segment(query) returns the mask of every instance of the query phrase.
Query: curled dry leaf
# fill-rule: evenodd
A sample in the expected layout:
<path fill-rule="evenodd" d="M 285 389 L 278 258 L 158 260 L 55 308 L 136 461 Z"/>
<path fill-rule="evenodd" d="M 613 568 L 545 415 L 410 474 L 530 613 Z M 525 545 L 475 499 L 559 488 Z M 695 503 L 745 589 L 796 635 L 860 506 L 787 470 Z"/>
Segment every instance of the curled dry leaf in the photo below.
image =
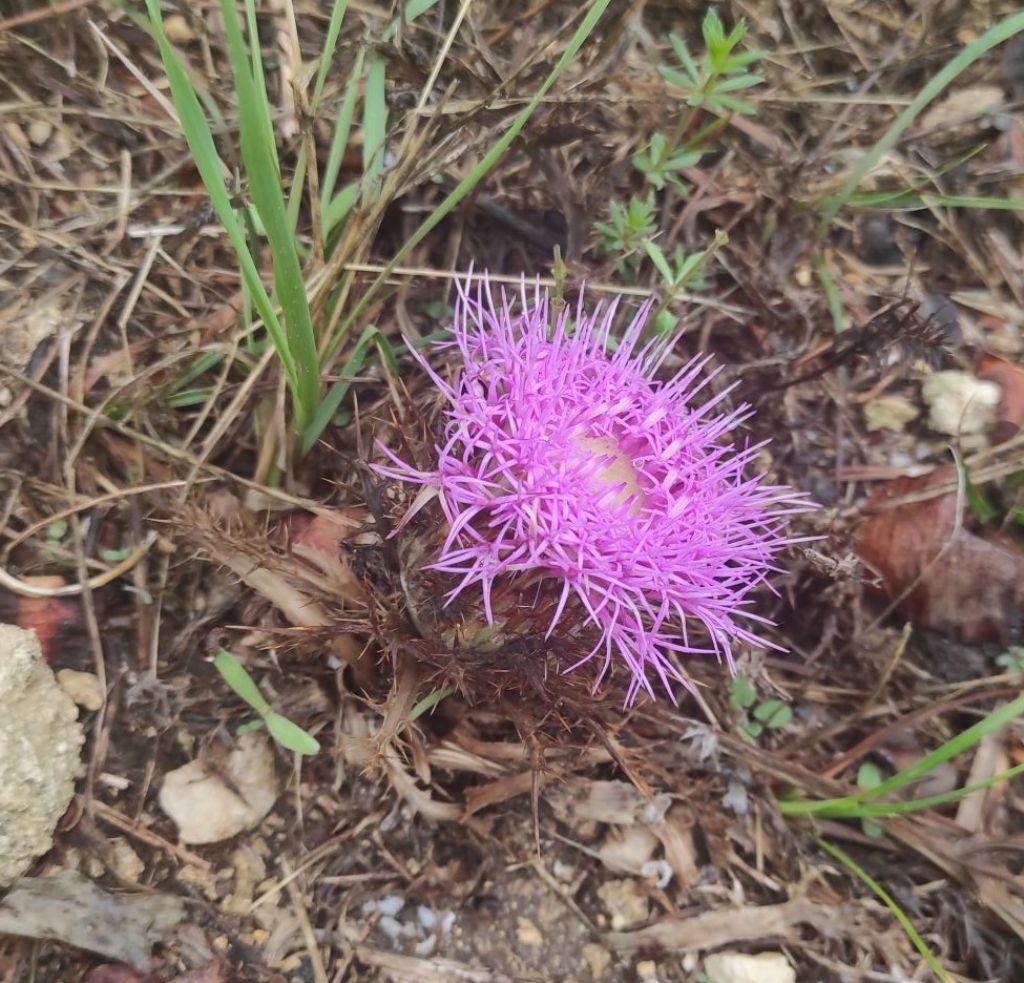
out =
<path fill-rule="evenodd" d="M 671 797 L 663 792 L 646 799 L 633 785 L 620 781 L 592 781 L 581 778 L 572 778 L 551 788 L 544 794 L 559 820 L 571 825 L 583 821 L 592 821 L 618 825 L 632 825 L 639 822 L 655 825 L 662 822 L 671 803 Z"/>
<path fill-rule="evenodd" d="M 999 111 L 1005 102 L 1002 86 L 991 84 L 979 84 L 954 90 L 920 117 L 917 128 L 922 131 L 959 125 L 975 119 L 986 113 Z"/>
<path fill-rule="evenodd" d="M 854 930 L 849 917 L 836 907 L 806 899 L 798 899 L 775 905 L 743 907 L 710 911 L 687 918 L 666 918 L 636 931 L 612 932 L 605 935 L 603 941 L 611 949 L 622 952 L 633 952 L 641 949 L 658 948 L 670 952 L 681 952 L 712 949 L 739 942 L 791 937 L 801 923 L 810 925 L 823 935 L 832 937 L 846 929 Z"/>
<path fill-rule="evenodd" d="M 927 493 L 930 488 L 955 483 L 955 470 L 950 466 L 918 478 L 903 478 L 887 483 L 868 503 L 869 518 L 860 529 L 855 547 L 862 560 L 880 576 L 886 596 L 896 604 L 895 608 L 919 626 L 969 642 L 992 640 L 1008 644 L 1020 638 L 1021 612 L 1024 608 L 1024 553 L 1014 547 L 984 539 L 961 527 L 962 509 L 955 491 L 893 507 L 884 507 L 890 501 Z"/>
<path fill-rule="evenodd" d="M 43 660 L 49 663 L 57 652 L 63 652 L 66 657 L 71 649 L 81 649 L 82 608 L 78 598 L 16 596 L 12 594 L 13 622 L 21 628 L 35 632 L 38 639 Z M 30 587 L 48 590 L 66 587 L 67 581 L 58 575 L 21 576 L 21 582 Z M 9 606 L 5 603 L 2 608 L 6 612 Z"/>
<path fill-rule="evenodd" d="M 636 825 L 610 829 L 599 850 L 600 859 L 607 868 L 615 872 L 636 875 L 644 875 L 645 867 L 654 855 L 659 843 L 658 838 L 647 827 Z"/>

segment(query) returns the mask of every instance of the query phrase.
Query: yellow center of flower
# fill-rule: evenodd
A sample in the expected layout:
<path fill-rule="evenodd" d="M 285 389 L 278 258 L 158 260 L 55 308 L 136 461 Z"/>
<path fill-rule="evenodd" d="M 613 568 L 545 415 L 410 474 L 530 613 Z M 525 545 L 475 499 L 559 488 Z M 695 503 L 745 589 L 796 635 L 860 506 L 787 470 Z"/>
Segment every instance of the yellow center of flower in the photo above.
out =
<path fill-rule="evenodd" d="M 637 516 L 642 510 L 645 500 L 645 494 L 639 482 L 639 477 L 631 459 L 627 457 L 614 439 L 606 436 L 594 437 L 587 435 L 575 435 L 571 441 L 583 455 L 598 457 L 606 462 L 593 473 L 593 480 L 596 485 L 592 490 L 597 493 L 610 486 L 622 486 L 611 500 L 617 507 L 629 501 L 628 514 L 632 517 Z"/>

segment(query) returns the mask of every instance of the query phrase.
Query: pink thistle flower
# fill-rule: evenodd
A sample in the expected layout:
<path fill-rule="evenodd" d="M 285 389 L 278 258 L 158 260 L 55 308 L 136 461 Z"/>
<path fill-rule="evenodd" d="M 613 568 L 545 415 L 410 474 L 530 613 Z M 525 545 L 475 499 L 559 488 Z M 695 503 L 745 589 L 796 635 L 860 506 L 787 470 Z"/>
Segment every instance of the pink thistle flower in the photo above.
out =
<path fill-rule="evenodd" d="M 774 571 L 776 554 L 796 540 L 785 535 L 786 516 L 813 508 L 797 493 L 745 474 L 763 443 L 736 450 L 725 438 L 752 414 L 747 406 L 721 413 L 727 390 L 696 407 L 693 400 L 708 387 L 707 357 L 694 358 L 665 383 L 654 378 L 673 341 L 641 341 L 651 304 L 644 305 L 620 340 L 610 333 L 618 302 L 586 312 L 581 301 L 573 319 L 568 307 L 551 323 L 549 297 L 537 287 L 531 300 L 524 287 L 517 311 L 505 296 L 497 306 L 485 281 L 474 295 L 460 286 L 450 347 L 457 349 L 461 364 L 448 383 L 419 354 L 415 355 L 447 401 L 443 442 L 436 449 L 436 470 L 418 471 L 382 447 L 393 465 L 376 468 L 381 474 L 424 487 L 403 522 L 436 494 L 449 528 L 434 569 L 459 578 L 446 596 L 449 603 L 469 588 L 479 589 L 487 622 L 493 623 L 492 590 L 497 580 L 528 575 L 550 581 L 559 596 L 548 636 L 567 618 L 567 606 L 578 613 L 564 632 L 578 639 L 581 622 L 592 627 L 598 643 L 567 671 L 601 655 L 598 683 L 617 658 L 630 673 L 627 704 L 642 690 L 654 696 L 653 678 L 673 697 L 672 682 L 692 687 L 675 656 L 713 652 L 732 668 L 735 642 L 774 647 L 753 630 L 768 621 L 749 610 L 750 594 Z M 704 624 L 712 648 L 692 646 L 687 628 L 692 618 Z"/>

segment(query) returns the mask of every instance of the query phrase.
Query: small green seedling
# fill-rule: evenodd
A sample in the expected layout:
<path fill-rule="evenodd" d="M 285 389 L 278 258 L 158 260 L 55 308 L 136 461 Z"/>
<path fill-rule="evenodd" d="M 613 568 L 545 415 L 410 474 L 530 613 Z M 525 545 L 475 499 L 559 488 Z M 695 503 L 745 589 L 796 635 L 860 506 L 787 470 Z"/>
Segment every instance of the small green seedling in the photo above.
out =
<path fill-rule="evenodd" d="M 678 67 L 661 64 L 659 71 L 663 78 L 683 93 L 689 106 L 694 109 L 703 108 L 718 116 L 727 116 L 732 114 L 751 115 L 755 113 L 755 107 L 731 94 L 749 89 L 763 82 L 763 77 L 748 71 L 761 57 L 762 53 L 758 51 L 737 52 L 736 48 L 747 32 L 743 22 L 737 23 L 727 35 L 721 20 L 714 9 L 709 9 L 702 24 L 705 52 L 698 63 L 691 55 L 683 38 L 674 34 L 669 37 L 679 63 Z"/>
<path fill-rule="evenodd" d="M 53 543 L 60 543 L 68 533 L 69 526 L 66 519 L 57 519 L 50 523 L 46 529 L 46 539 Z"/>
<path fill-rule="evenodd" d="M 231 689 L 259 715 L 260 719 L 243 724 L 236 733 L 241 734 L 265 726 L 273 739 L 285 749 L 304 755 L 314 755 L 320 751 L 320 743 L 305 730 L 272 709 L 246 669 L 237 658 L 225 650 L 220 650 L 214 660 L 214 666 Z"/>
<path fill-rule="evenodd" d="M 1006 652 L 996 657 L 996 664 L 1002 668 L 1006 673 L 1013 675 L 1024 675 L 1024 647 L 1020 646 L 1011 646 Z"/>
<path fill-rule="evenodd" d="M 413 722 L 425 713 L 432 713 L 435 708 L 445 699 L 455 692 L 455 686 L 446 686 L 442 688 L 436 688 L 420 700 L 417 703 L 410 712 L 409 717 L 409 723 Z"/>
<path fill-rule="evenodd" d="M 767 730 L 783 730 L 791 721 L 793 716 L 791 708 L 781 700 L 771 699 L 759 702 L 756 690 L 751 682 L 741 677 L 735 677 L 732 682 L 730 697 L 730 704 L 741 713 L 742 719 L 739 726 L 739 733 L 745 738 L 753 742 Z"/>
<path fill-rule="evenodd" d="M 609 203 L 609 221 L 595 223 L 595 227 L 602 238 L 602 248 L 607 254 L 623 254 L 623 260 L 617 265 L 620 272 L 635 271 L 640 262 L 641 254 L 645 249 L 645 243 L 658 232 L 654 216 L 656 205 L 653 193 L 644 198 L 633 196 L 626 206 L 614 201 Z"/>
<path fill-rule="evenodd" d="M 690 187 L 677 175 L 687 168 L 697 166 L 703 155 L 698 151 L 671 149 L 666 135 L 660 131 L 653 134 L 646 149 L 636 154 L 633 158 L 634 167 L 645 177 L 650 185 L 660 191 L 669 185 L 681 194 L 686 194 Z"/>

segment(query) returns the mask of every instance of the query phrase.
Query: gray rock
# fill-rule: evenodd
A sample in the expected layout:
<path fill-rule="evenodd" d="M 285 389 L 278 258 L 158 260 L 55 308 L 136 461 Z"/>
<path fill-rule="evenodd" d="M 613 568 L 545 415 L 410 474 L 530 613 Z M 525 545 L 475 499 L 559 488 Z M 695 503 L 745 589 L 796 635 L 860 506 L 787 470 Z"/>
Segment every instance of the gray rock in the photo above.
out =
<path fill-rule="evenodd" d="M 80 765 L 80 752 L 84 739 L 74 702 L 58 687 L 53 673 L 43 661 L 35 634 L 15 626 L 0 624 L 0 803 L 0 887 L 10 886 L 35 859 L 50 849 L 54 830 L 74 794 L 74 781 Z"/>

